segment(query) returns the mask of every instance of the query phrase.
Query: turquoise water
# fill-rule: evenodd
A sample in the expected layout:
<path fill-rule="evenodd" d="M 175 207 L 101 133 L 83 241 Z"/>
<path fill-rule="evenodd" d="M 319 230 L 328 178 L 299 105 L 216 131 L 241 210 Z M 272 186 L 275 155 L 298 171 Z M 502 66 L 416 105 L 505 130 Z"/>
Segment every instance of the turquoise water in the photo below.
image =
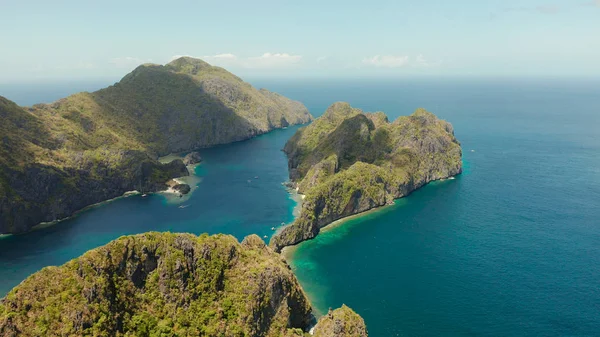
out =
<path fill-rule="evenodd" d="M 372 337 L 403 336 L 532 336 L 597 335 L 600 327 L 600 110 L 600 82 L 578 80 L 409 80 L 401 81 L 295 81 L 258 81 L 254 83 L 303 101 L 316 116 L 334 101 L 344 100 L 366 110 L 384 110 L 392 119 L 422 106 L 452 122 L 464 150 L 465 173 L 456 179 L 431 184 L 391 206 L 344 223 L 297 247 L 290 262 L 318 312 L 346 303 L 364 317 Z M 288 128 L 244 142 L 202 151 L 205 161 L 197 170 L 202 179 L 187 208 L 181 209 L 159 196 L 124 198 L 87 211 L 73 219 L 30 234 L 0 239 L 0 295 L 43 266 L 60 264 L 120 235 L 155 230 L 231 233 L 240 238 L 250 233 L 271 236 L 271 227 L 291 220 L 294 203 L 280 183 L 287 179 L 287 164 L 280 149 L 295 130 Z"/>
<path fill-rule="evenodd" d="M 465 173 L 456 179 L 429 185 L 387 209 L 351 220 L 298 247 L 291 260 L 293 268 L 318 310 L 322 312 L 345 303 L 365 318 L 371 336 L 538 336 L 597 335 L 600 330 L 600 125 L 600 86 L 581 83 L 547 83 L 530 81 L 519 83 L 486 83 L 426 84 L 354 89 L 343 98 L 369 109 L 382 109 L 394 116 L 422 104 L 453 123 L 464 150 Z"/>
<path fill-rule="evenodd" d="M 240 240 L 247 235 L 252 234 L 271 236 L 273 232 L 271 228 L 293 220 L 292 210 L 296 204 L 282 184 L 287 178 L 287 162 L 281 148 L 298 127 L 278 130 L 247 141 L 201 150 L 203 161 L 196 169 L 196 174 L 202 178 L 191 197 L 183 203 L 170 203 L 162 195 L 132 196 L 115 200 L 82 212 L 73 218 L 49 227 L 26 234 L 0 238 L 0 297 L 32 273 L 46 266 L 62 264 L 92 248 L 100 246 L 120 236 L 151 231 L 168 231 L 197 233 L 226 233 L 235 235 Z"/>

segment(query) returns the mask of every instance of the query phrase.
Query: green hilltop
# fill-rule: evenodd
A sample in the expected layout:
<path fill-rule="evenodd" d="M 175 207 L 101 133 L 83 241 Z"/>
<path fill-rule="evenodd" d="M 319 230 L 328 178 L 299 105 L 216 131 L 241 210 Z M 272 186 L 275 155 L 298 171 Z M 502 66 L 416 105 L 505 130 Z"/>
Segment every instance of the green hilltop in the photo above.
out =
<path fill-rule="evenodd" d="M 102 247 L 92 250 L 60 267 L 48 267 L 30 276 L 0 301 L 0 335 L 8 337 L 27 336 L 244 336 L 251 337 L 306 336 L 314 320 L 309 302 L 290 268 L 282 257 L 274 252 L 256 235 L 247 236 L 240 245 L 234 237 L 226 235 L 203 235 L 160 233 L 152 232 L 139 235 L 122 237 Z M 314 337 L 367 337 L 366 328 L 363 319 L 347 307 L 343 307 L 322 318 L 315 327 Z"/>
<path fill-rule="evenodd" d="M 287 155 L 291 179 L 300 193 L 305 195 L 300 216 L 289 226 L 273 237 L 270 244 L 275 250 L 312 238 L 318 234 L 320 228 L 336 220 L 377 207 L 392 203 L 394 199 L 405 196 L 428 182 L 453 176 L 462 173 L 461 148 L 450 123 L 439 119 L 433 114 L 423 109 L 417 109 L 411 116 L 403 116 L 390 123 L 384 112 L 366 113 L 352 107 L 347 103 L 334 103 L 323 115 L 308 126 L 302 128 L 289 140 L 284 149 Z"/>
<path fill-rule="evenodd" d="M 166 189 L 165 182 L 172 178 L 189 174 L 180 160 L 163 166 L 156 159 L 166 154 L 187 151 L 247 139 L 274 129 L 309 122 L 312 118 L 307 109 L 300 103 L 263 89 L 258 90 L 222 68 L 212 66 L 203 61 L 184 56 L 164 66 L 148 64 L 140 66 L 113 85 L 95 92 L 82 92 L 48 104 L 20 107 L 6 98 L 0 97 L 0 182 L 0 233 L 21 233 L 40 223 L 62 219 L 87 206 L 119 196 L 128 191 L 137 190 L 143 193 Z"/>

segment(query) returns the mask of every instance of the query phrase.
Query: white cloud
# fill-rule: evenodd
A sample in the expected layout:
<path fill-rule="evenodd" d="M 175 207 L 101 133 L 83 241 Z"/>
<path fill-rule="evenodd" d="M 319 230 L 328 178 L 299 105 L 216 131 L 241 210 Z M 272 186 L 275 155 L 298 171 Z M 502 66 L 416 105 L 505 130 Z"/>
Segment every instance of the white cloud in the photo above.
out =
<path fill-rule="evenodd" d="M 196 56 L 187 54 L 175 55 L 171 57 L 170 62 L 183 57 L 188 57 L 202 60 L 216 66 L 223 66 L 221 67 L 229 66 L 237 64 L 239 60 L 236 55 L 229 53 L 225 53 L 221 54 L 211 55 L 200 56 Z"/>
<path fill-rule="evenodd" d="M 210 60 L 219 61 L 233 61 L 237 60 L 237 56 L 233 55 L 235 54 L 227 53 L 223 53 L 225 54 L 219 54 L 211 56 L 206 56 L 202 57 L 203 60 L 210 63 L 212 61 Z"/>
<path fill-rule="evenodd" d="M 191 55 L 185 54 L 181 54 L 183 55 L 173 55 L 170 60 L 169 62 L 173 61 L 182 57 L 187 57 L 198 58 L 200 57 L 196 57 Z"/>
<path fill-rule="evenodd" d="M 237 59 L 237 56 L 234 55 L 230 53 L 227 53 L 223 54 L 218 54 L 214 56 L 213 57 L 213 58 L 220 59 Z"/>
<path fill-rule="evenodd" d="M 443 63 L 440 61 L 430 61 L 425 58 L 421 53 L 414 58 L 410 56 L 406 55 L 395 56 L 391 55 L 378 55 L 370 57 L 364 58 L 362 61 L 362 63 L 369 66 L 391 68 L 400 68 L 404 67 L 419 68 L 431 68 L 440 66 Z"/>
<path fill-rule="evenodd" d="M 425 59 L 425 57 L 421 54 L 419 54 L 416 58 L 416 59 L 413 65 L 414 67 L 418 67 L 427 68 L 436 67 L 440 66 L 442 62 L 440 61 L 436 61 L 432 62 Z"/>
<path fill-rule="evenodd" d="M 215 54 L 217 55 L 198 57 L 201 59 L 213 65 L 222 67 L 226 68 L 231 67 L 236 67 L 240 61 L 236 55 L 229 53 L 224 53 L 222 54 Z"/>
<path fill-rule="evenodd" d="M 376 55 L 376 56 L 365 58 L 362 62 L 367 65 L 378 67 L 383 67 L 394 68 L 403 67 L 408 65 L 410 57 L 406 55 L 402 56 L 385 55 L 381 56 L 382 55 Z"/>
<path fill-rule="evenodd" d="M 127 68 L 137 66 L 146 63 L 152 62 L 152 60 L 150 59 L 143 59 L 135 57 L 126 56 L 124 57 L 119 57 L 113 58 L 108 62 L 119 68 Z"/>
<path fill-rule="evenodd" d="M 218 54 L 212 57 L 215 57 L 213 58 L 228 59 L 233 59 L 237 58 L 236 56 L 230 53 L 227 53 L 223 54 Z"/>
<path fill-rule="evenodd" d="M 316 60 L 317 63 L 320 63 L 326 60 L 327 58 L 328 60 L 328 56 L 319 56 Z"/>
<path fill-rule="evenodd" d="M 239 57 L 230 53 L 226 53 L 199 57 L 195 57 L 201 59 L 213 65 L 224 67 L 231 67 L 251 69 L 282 68 L 294 66 L 300 62 L 303 56 L 284 53 L 269 53 L 267 52 L 260 56 L 252 57 Z M 171 61 L 184 56 L 190 57 L 194 57 L 189 55 L 176 55 L 171 58 Z"/>
<path fill-rule="evenodd" d="M 177 55 L 172 56 L 170 60 L 171 61 L 184 57 L 188 57 L 192 58 L 201 59 L 205 61 L 210 60 L 230 60 L 237 59 L 237 56 L 233 54 L 229 53 L 225 53 L 221 54 L 202 56 L 195 56 L 187 54 Z"/>
<path fill-rule="evenodd" d="M 268 52 L 258 57 L 251 57 L 246 60 L 246 68 L 279 68 L 293 66 L 300 62 L 303 57 L 298 55 L 293 55 L 285 53 L 268 53 Z"/>

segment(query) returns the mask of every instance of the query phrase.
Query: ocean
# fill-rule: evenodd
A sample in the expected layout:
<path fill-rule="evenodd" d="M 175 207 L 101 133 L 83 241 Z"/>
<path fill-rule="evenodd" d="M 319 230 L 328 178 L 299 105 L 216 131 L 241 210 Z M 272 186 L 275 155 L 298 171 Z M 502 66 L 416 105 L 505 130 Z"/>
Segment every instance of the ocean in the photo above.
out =
<path fill-rule="evenodd" d="M 432 183 L 390 206 L 346 221 L 289 251 L 290 263 L 318 314 L 345 303 L 364 317 L 371 337 L 404 336 L 532 336 L 597 335 L 600 330 L 600 108 L 600 81 L 569 79 L 433 79 L 373 80 L 258 80 L 250 82 L 304 102 L 316 117 L 335 101 L 346 101 L 367 111 L 385 111 L 391 119 L 423 107 L 452 123 L 463 148 L 464 173 L 455 179 Z M 125 197 L 87 210 L 70 219 L 28 234 L 0 238 L 0 297 L 37 269 L 59 264 L 122 235 L 154 230 L 199 233 L 229 233 L 240 239 L 251 233 L 269 237 L 273 228 L 293 220 L 294 201 L 281 183 L 287 179 L 287 163 L 281 148 L 298 127 L 289 127 L 247 141 L 200 151 L 205 161 L 196 169 L 201 181 L 191 198 L 178 205 L 160 195 Z M 40 88 L 35 92 L 25 89 L 15 99 L 20 105 L 58 98 Z M 11 97 L 0 86 L 0 95 Z"/>

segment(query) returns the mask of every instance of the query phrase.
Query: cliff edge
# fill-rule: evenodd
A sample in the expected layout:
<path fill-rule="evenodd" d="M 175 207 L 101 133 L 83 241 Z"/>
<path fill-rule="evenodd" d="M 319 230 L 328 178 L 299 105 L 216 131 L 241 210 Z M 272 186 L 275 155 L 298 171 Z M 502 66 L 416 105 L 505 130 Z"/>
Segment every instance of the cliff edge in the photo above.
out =
<path fill-rule="evenodd" d="M 47 267 L 29 277 L 0 300 L 0 335 L 8 337 L 25 336 L 68 336 L 72 335 L 117 336 L 269 336 L 308 336 L 307 331 L 314 320 L 309 302 L 294 275 L 281 256 L 275 253 L 256 235 L 248 236 L 240 243 L 230 235 L 200 235 L 150 232 L 138 235 L 121 237 L 102 247 L 92 250 L 60 267 Z M 332 318 L 318 321 L 315 336 L 360 336 L 353 331 L 366 331 L 362 319 L 356 314 L 347 314 L 349 308 L 334 311 Z M 342 334 L 332 334 L 328 331 L 342 331 Z"/>
<path fill-rule="evenodd" d="M 165 190 L 167 180 L 189 174 L 181 160 L 164 166 L 156 159 L 170 153 L 183 152 L 247 139 L 274 129 L 307 122 L 313 119 L 304 105 L 263 89 L 258 90 L 222 68 L 212 66 L 201 60 L 183 57 L 164 66 L 147 64 L 138 67 L 117 83 L 100 91 L 79 93 L 49 104 L 40 104 L 29 107 L 21 107 L 6 98 L 0 97 L 0 204 L 0 234 L 26 232 L 39 223 L 60 220 L 87 206 L 120 196 L 129 191 L 136 190 L 143 193 Z"/>
<path fill-rule="evenodd" d="M 392 203 L 394 199 L 404 197 L 429 182 L 454 176 L 462 172 L 462 151 L 451 124 L 438 118 L 433 114 L 423 109 L 417 109 L 411 116 L 402 116 L 391 123 L 383 112 L 369 113 L 353 108 L 347 103 L 340 102 L 331 105 L 322 116 L 309 125 L 300 129 L 286 144 L 284 150 L 288 157 L 290 178 L 300 193 L 305 195 L 300 215 L 294 222 L 272 238 L 270 244 L 277 252 L 283 248 L 316 237 L 321 228 L 339 219 Z"/>

